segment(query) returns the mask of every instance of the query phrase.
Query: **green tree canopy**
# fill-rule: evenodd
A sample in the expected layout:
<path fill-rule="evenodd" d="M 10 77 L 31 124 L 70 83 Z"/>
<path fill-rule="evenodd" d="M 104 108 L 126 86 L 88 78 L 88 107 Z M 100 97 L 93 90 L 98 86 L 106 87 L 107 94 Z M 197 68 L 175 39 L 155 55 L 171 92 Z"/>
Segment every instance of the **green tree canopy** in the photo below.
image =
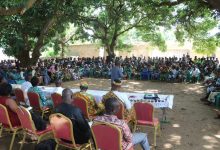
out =
<path fill-rule="evenodd" d="M 146 41 L 158 46 L 161 51 L 166 49 L 165 39 L 162 35 L 167 33 L 161 33 L 159 29 L 163 26 L 166 30 L 175 29 L 175 35 L 177 40 L 181 42 L 188 40 L 192 41 L 196 50 L 203 53 L 212 53 L 218 45 L 218 36 L 209 34 L 209 31 L 218 26 L 218 12 L 211 6 L 211 1 L 195 0 L 109 0 L 61 0 L 22 0 L 24 1 L 13 0 L 3 1 L 0 5 L 0 15 L 4 15 L 0 19 L 0 24 L 1 28 L 0 35 L 0 47 L 3 47 L 7 55 L 14 56 L 24 65 L 35 64 L 46 47 L 55 47 L 54 51 L 63 50 L 63 45 L 73 37 L 71 33 L 67 33 L 67 29 L 72 22 L 78 30 L 74 34 L 79 39 L 85 39 L 96 42 L 101 42 L 110 56 L 114 56 L 115 47 L 120 48 L 127 45 L 129 49 L 129 44 L 122 42 L 123 36 L 132 29 L 138 31 L 137 35 Z M 14 8 L 19 8 L 19 11 L 6 11 Z"/>
<path fill-rule="evenodd" d="M 0 20 L 1 29 L 0 34 L 1 35 L 0 40 L 0 46 L 4 48 L 7 55 L 13 56 L 19 60 L 20 60 L 22 65 L 25 66 L 35 64 L 41 55 L 41 52 L 48 46 L 54 45 L 57 49 L 57 41 L 56 35 L 63 33 L 70 22 L 74 22 L 74 18 L 76 18 L 79 13 L 83 10 L 83 1 L 77 1 L 67 0 L 63 1 L 57 0 L 52 1 L 48 0 L 42 0 L 36 2 L 27 12 L 22 15 L 14 15 L 1 17 Z"/>
<path fill-rule="evenodd" d="M 89 1 L 87 9 L 84 13 L 81 13 L 80 20 L 78 20 L 79 31 L 78 32 L 82 36 L 79 38 L 86 38 L 89 40 L 100 41 L 105 48 L 109 55 L 114 55 L 114 50 L 117 45 L 121 45 L 121 41 L 118 40 L 120 36 L 134 28 L 138 29 L 138 36 L 142 37 L 143 40 L 158 46 L 160 50 L 165 51 L 166 49 L 166 44 L 162 34 L 159 29 L 160 27 L 164 27 L 168 30 L 175 27 L 175 34 L 178 41 L 183 43 L 186 40 L 192 40 L 194 47 L 198 52 L 209 53 L 213 53 L 218 45 L 216 35 L 209 36 L 209 31 L 218 26 L 218 22 L 216 16 L 216 12 L 211 9 L 207 2 L 194 0 L 178 0 L 174 1 L 166 0 L 118 0 L 96 0 L 94 1 Z M 204 40 L 206 39 L 208 44 L 204 44 Z M 203 50 L 201 48 L 200 44 L 203 44 Z M 211 44 L 207 41 L 212 41 Z"/>

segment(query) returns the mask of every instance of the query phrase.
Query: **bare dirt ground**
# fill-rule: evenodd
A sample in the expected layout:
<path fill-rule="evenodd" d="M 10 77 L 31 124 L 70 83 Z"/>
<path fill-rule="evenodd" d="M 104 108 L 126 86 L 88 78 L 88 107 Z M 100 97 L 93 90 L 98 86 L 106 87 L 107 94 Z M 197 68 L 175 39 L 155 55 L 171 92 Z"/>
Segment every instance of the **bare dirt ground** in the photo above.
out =
<path fill-rule="evenodd" d="M 157 150 L 220 150 L 220 119 L 214 119 L 215 115 L 214 107 L 205 105 L 199 100 L 204 94 L 204 87 L 199 84 L 166 83 L 156 82 L 138 81 L 130 80 L 128 81 L 124 81 L 122 91 L 139 92 L 141 91 L 144 92 L 148 90 L 158 90 L 162 94 L 170 94 L 174 95 L 174 104 L 173 109 L 167 111 L 167 116 L 170 123 L 168 124 L 161 124 L 162 130 L 161 136 L 157 138 Z M 110 90 L 110 80 L 102 79 L 82 79 L 88 81 L 90 89 L 105 90 Z M 0 138 L 0 150 L 6 150 L 10 142 L 11 136 L 6 136 L 8 137 Z M 67 82 L 63 84 L 64 87 L 75 88 L 79 86 L 80 81 L 73 81 L 71 82 Z M 152 130 L 147 130 L 148 138 L 152 145 L 153 137 Z M 33 144 L 26 144 L 24 147 L 25 150 L 29 150 L 33 149 Z M 160 109 L 156 109 L 156 117 L 161 118 L 162 111 Z M 18 142 L 18 138 L 17 138 L 14 145 L 14 150 L 18 149 L 19 144 L 15 144 Z M 134 149 L 140 149 L 138 146 Z M 147 131 L 143 129 L 142 129 L 142 131 Z"/>

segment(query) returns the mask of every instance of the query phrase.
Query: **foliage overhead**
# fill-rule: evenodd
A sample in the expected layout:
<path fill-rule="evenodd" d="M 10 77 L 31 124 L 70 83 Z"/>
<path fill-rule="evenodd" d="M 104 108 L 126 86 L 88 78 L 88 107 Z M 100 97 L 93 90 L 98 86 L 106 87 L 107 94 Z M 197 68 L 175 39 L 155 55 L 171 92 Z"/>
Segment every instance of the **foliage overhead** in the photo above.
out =
<path fill-rule="evenodd" d="M 13 56 L 20 60 L 23 65 L 35 64 L 40 56 L 42 51 L 48 46 L 53 46 L 56 48 L 55 51 L 59 48 L 58 44 L 59 44 L 57 40 L 56 35 L 62 34 L 68 26 L 70 22 L 74 23 L 74 18 L 76 18 L 79 13 L 83 10 L 83 1 L 77 1 L 67 0 L 63 1 L 57 0 L 49 1 L 51 0 L 39 0 L 25 13 L 22 15 L 17 15 L 5 16 L 0 18 L 0 24 L 1 28 L 0 35 L 0 46 L 4 48 L 7 55 Z M 11 5 L 6 0 L 5 5 Z M 11 4 L 16 1 L 11 0 Z"/>
<path fill-rule="evenodd" d="M 166 43 L 163 34 L 167 33 L 161 33 L 160 27 L 163 27 L 168 30 L 175 28 L 175 35 L 177 40 L 182 43 L 188 40 L 192 41 L 196 50 L 205 53 L 210 54 L 210 47 L 203 47 L 203 50 L 198 50 L 202 47 L 197 46 L 207 40 L 215 39 L 212 46 L 212 52 L 214 52 L 216 48 L 218 39 L 215 38 L 216 35 L 209 36 L 209 31 L 218 26 L 218 18 L 216 18 L 216 12 L 212 10 L 206 2 L 194 0 L 178 0 L 174 1 L 166 0 L 127 0 L 95 0 L 91 1 L 88 1 L 87 11 L 80 14 L 80 18 L 78 21 L 78 30 L 79 38 L 86 38 L 87 40 L 100 41 L 105 48 L 109 55 L 113 55 L 115 47 L 120 47 L 121 43 L 119 39 L 125 33 L 134 28 L 136 28 L 138 32 L 137 34 L 145 41 L 157 46 L 160 50 L 165 51 L 166 49 Z M 205 46 L 211 46 L 206 44 Z"/>
<path fill-rule="evenodd" d="M 48 47 L 54 47 L 55 52 L 60 50 L 69 41 L 73 41 L 73 35 L 75 35 L 75 39 L 88 40 L 95 42 L 100 42 L 105 48 L 109 55 L 114 55 L 115 48 L 125 48 L 129 49 L 129 43 L 122 41 L 127 32 L 133 29 L 137 32 L 137 36 L 150 43 L 159 47 L 162 51 L 166 50 L 166 44 L 164 36 L 166 32 L 162 33 L 160 29 L 162 26 L 165 30 L 175 29 L 175 35 L 177 40 L 183 43 L 187 40 L 192 41 L 196 50 L 200 52 L 210 54 L 217 48 L 219 39 L 217 35 L 212 35 L 208 32 L 218 26 L 218 12 L 208 2 L 213 0 L 206 1 L 200 0 L 112 0 L 52 0 L 24 0 L 20 1 L 16 0 L 1 1 L 0 8 L 0 24 L 1 28 L 0 33 L 0 47 L 4 47 L 6 55 L 14 56 L 21 61 L 24 65 L 36 63 L 42 52 Z M 77 29 L 73 34 L 68 32 L 66 28 L 71 28 L 70 24 L 74 24 Z M 11 11 L 19 7 L 19 11 Z"/>
<path fill-rule="evenodd" d="M 18 0 L 10 0 L 12 1 L 7 1 L 2 3 L 0 7 L 0 16 L 14 15 L 19 14 L 23 15 L 25 12 L 35 4 L 37 0 L 22 0 L 24 1 Z M 20 4 L 17 4 L 18 3 Z"/>

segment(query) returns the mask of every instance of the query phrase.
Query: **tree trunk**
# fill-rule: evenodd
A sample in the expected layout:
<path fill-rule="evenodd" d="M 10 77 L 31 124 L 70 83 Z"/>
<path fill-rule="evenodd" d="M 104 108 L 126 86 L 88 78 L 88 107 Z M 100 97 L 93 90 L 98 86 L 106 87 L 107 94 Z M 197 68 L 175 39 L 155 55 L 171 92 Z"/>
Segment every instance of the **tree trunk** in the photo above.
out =
<path fill-rule="evenodd" d="M 61 44 L 61 57 L 63 60 L 64 56 L 64 51 L 65 53 L 64 47 L 65 45 L 62 41 Z"/>
<path fill-rule="evenodd" d="M 104 47 L 106 48 L 105 49 L 108 54 L 106 61 L 108 63 L 112 62 L 113 61 L 115 57 L 114 48 L 111 49 L 109 45 Z"/>
<path fill-rule="evenodd" d="M 16 57 L 20 62 L 20 66 L 21 65 L 20 67 L 26 67 L 33 65 L 31 63 L 30 54 L 29 56 L 29 51 L 25 50 L 22 51 L 21 49 L 20 52 Z"/>

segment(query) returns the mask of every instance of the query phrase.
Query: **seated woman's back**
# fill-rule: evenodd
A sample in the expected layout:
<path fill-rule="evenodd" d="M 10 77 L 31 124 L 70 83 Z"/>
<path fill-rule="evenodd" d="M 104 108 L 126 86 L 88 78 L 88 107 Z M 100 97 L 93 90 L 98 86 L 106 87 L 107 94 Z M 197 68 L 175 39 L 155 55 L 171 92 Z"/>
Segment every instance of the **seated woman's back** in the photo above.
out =
<path fill-rule="evenodd" d="M 10 94 L 12 90 L 12 86 L 11 85 L 7 83 L 3 83 L 2 85 L 1 83 L 0 89 L 1 93 L 0 91 L 0 104 L 4 105 L 7 109 L 12 126 L 19 126 L 20 124 L 19 118 L 18 117 L 16 113 L 16 110 L 18 107 L 15 101 L 11 98 L 10 99 Z"/>

